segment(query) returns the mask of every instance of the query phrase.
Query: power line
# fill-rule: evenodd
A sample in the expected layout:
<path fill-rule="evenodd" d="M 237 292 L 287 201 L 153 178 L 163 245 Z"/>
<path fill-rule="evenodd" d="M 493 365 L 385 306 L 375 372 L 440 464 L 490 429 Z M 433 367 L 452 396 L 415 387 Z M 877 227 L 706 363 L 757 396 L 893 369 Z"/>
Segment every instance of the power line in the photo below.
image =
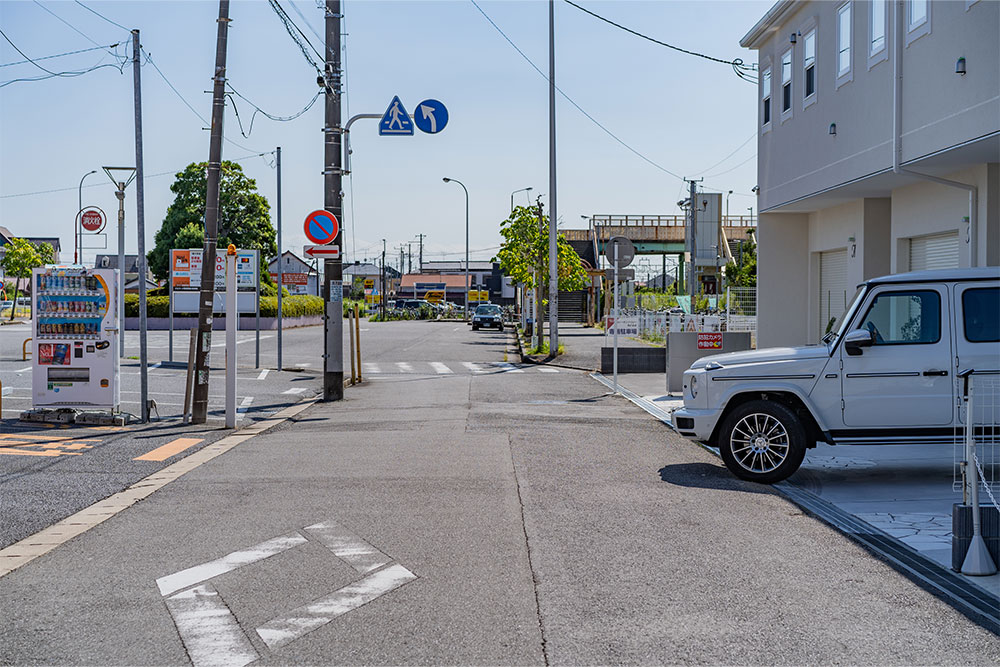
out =
<path fill-rule="evenodd" d="M 695 173 L 699 174 L 703 174 L 714 169 L 725 162 L 734 155 L 751 141 L 757 137 L 756 130 L 750 137 L 728 155 L 710 167 Z"/>
<path fill-rule="evenodd" d="M 307 62 L 315 69 L 321 77 L 323 74 L 322 69 L 312 57 L 306 47 L 307 44 L 317 55 L 321 60 L 325 60 L 323 55 L 313 46 L 294 22 L 277 2 L 277 0 L 268 0 L 270 6 L 284 26 L 289 35 L 299 48 Z"/>
<path fill-rule="evenodd" d="M 651 37 L 636 31 L 606 18 L 575 3 L 570 0 L 563 0 L 568 4 L 582 11 L 587 14 L 622 30 L 646 40 L 681 53 L 705 59 L 714 62 L 731 65 L 738 68 L 753 71 L 753 66 L 745 65 L 741 59 L 727 60 L 714 57 L 673 45 Z"/>
<path fill-rule="evenodd" d="M 757 157 L 756 150 L 752 155 L 743 161 L 731 168 L 724 171 L 713 174 L 706 176 L 706 178 L 712 178 L 723 175 L 729 173 L 742 166 L 751 160 Z"/>
<path fill-rule="evenodd" d="M 120 43 L 117 43 L 105 46 L 100 45 L 93 47 L 62 53 L 39 57 L 34 58 L 33 60 L 38 61 L 68 56 L 98 50 L 103 50 L 109 48 L 116 48 Z M 23 60 L 0 64 L 0 68 L 24 64 L 32 62 L 31 60 Z"/>
<path fill-rule="evenodd" d="M 323 92 L 322 90 L 318 91 L 308 103 L 300 111 L 288 116 L 279 116 L 268 113 L 255 104 L 240 93 L 227 81 L 227 85 L 233 93 L 254 108 L 254 112 L 249 122 L 248 129 L 244 131 L 235 102 L 233 102 L 233 107 L 240 129 L 242 135 L 248 138 L 252 130 L 253 123 L 258 113 L 273 121 L 280 122 L 286 122 L 294 120 L 298 118 L 308 111 L 312 107 Z"/>
<path fill-rule="evenodd" d="M 682 176 L 666 168 L 644 155 L 621 139 L 593 117 L 571 98 L 558 86 L 554 86 L 561 96 L 610 137 L 641 159 L 658 169 L 678 179 L 683 180 Z M 548 81 L 548 76 L 540 69 L 530 59 L 503 31 L 486 13 L 475 0 L 469 0 L 486 19 L 538 74 Z"/>
<path fill-rule="evenodd" d="M 101 14 L 95 10 L 85 5 L 79 0 L 75 0 L 77 4 L 86 9 L 100 18 L 111 24 L 116 26 L 128 32 L 132 32 L 129 29 L 116 22 L 109 19 Z"/>
<path fill-rule="evenodd" d="M 48 8 L 43 5 L 38 0 L 34 0 L 35 4 L 64 24 L 82 36 L 96 46 L 101 47 L 98 43 L 89 36 Z M 117 59 L 122 59 L 123 57 L 112 51 L 108 52 Z"/>
<path fill-rule="evenodd" d="M 318 40 L 321 44 L 325 43 L 325 38 L 318 33 L 306 17 L 296 5 L 293 0 L 289 0 L 289 3 L 292 8 L 299 16 L 313 35 L 315 35 Z M 342 17 L 342 22 L 346 27 L 346 23 Z"/>

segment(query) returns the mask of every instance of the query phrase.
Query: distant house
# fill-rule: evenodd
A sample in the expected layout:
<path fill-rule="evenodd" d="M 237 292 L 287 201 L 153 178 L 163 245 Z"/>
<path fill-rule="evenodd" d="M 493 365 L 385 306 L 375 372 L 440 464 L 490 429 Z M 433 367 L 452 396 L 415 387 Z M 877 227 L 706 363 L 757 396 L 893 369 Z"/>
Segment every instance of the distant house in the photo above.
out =
<path fill-rule="evenodd" d="M 344 280 L 351 280 L 355 289 L 375 289 L 381 294 L 386 292 L 382 284 L 382 268 L 377 264 L 366 262 L 356 262 L 352 264 L 344 264 L 343 268 Z M 401 275 L 397 269 L 387 265 L 385 269 L 385 280 L 390 294 L 398 292 Z"/>
<path fill-rule="evenodd" d="M 306 294 L 319 295 L 319 275 L 317 270 L 310 264 L 291 251 L 285 251 L 282 255 L 281 269 L 285 285 L 290 294 Z M 268 269 L 272 280 L 277 284 L 279 267 L 278 257 L 270 258 Z"/>
<path fill-rule="evenodd" d="M 59 237 L 21 237 L 17 236 L 4 226 L 0 226 L 0 261 L 6 253 L 6 246 L 11 243 L 14 238 L 21 238 L 39 246 L 42 242 L 49 243 L 53 248 L 54 252 L 53 260 L 57 263 L 59 262 L 59 252 L 61 248 Z M 20 282 L 19 289 L 24 291 L 30 284 L 29 279 L 25 279 Z"/>
<path fill-rule="evenodd" d="M 124 277 L 126 285 L 126 292 L 129 292 L 128 286 L 131 284 L 134 292 L 137 288 L 137 281 L 139 273 L 138 266 L 138 255 L 132 254 L 126 254 L 124 263 L 125 269 Z M 107 268 L 114 269 L 118 268 L 118 256 L 109 254 L 98 254 L 95 259 L 95 268 Z M 147 265 L 147 283 L 153 282 L 152 290 L 156 285 L 153 276 Z"/>

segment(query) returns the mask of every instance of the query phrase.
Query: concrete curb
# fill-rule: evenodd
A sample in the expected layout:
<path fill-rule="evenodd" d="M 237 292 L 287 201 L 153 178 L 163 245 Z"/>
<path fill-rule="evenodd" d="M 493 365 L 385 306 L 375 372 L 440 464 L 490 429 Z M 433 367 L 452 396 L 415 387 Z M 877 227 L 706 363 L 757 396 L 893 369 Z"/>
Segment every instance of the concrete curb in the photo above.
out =
<path fill-rule="evenodd" d="M 515 326 L 512 330 L 517 344 L 517 351 L 520 357 L 521 363 L 526 363 L 539 366 L 552 366 L 574 370 L 578 370 L 588 372 L 598 372 L 600 368 L 585 368 L 580 366 L 576 366 L 558 362 L 558 356 L 549 360 L 537 360 L 524 353 L 520 337 Z"/>

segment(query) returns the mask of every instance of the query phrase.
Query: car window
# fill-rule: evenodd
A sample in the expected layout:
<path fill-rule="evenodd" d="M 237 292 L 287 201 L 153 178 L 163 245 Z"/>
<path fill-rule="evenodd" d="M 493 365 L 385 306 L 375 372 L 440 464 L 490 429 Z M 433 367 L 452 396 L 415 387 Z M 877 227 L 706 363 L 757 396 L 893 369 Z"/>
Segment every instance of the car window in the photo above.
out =
<path fill-rule="evenodd" d="M 965 337 L 970 342 L 1000 342 L 1000 288 L 981 288 L 967 289 L 962 296 L 962 301 Z"/>
<path fill-rule="evenodd" d="M 917 291 L 883 292 L 877 295 L 864 317 L 860 328 L 872 331 L 875 335 L 875 345 L 922 344 L 931 344 L 940 341 L 940 296 L 936 291 L 926 290 Z"/>
<path fill-rule="evenodd" d="M 491 314 L 495 314 L 499 312 L 499 307 L 493 306 L 480 306 L 476 308 L 475 314 L 482 315 Z"/>

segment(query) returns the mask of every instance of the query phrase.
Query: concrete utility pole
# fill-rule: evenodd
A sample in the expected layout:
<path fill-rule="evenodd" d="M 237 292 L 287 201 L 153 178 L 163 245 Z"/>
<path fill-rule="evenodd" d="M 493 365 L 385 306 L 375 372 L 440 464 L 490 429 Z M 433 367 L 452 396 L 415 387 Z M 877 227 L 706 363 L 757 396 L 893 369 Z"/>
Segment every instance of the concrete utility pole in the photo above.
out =
<path fill-rule="evenodd" d="M 386 316 L 386 297 L 385 295 L 387 291 L 386 284 L 385 255 L 386 255 L 386 240 L 382 238 L 383 248 L 381 256 L 381 275 L 379 301 L 379 309 L 382 315 L 382 319 L 384 320 Z"/>
<path fill-rule="evenodd" d="M 554 35 L 554 0 L 549 0 L 549 190 L 550 200 L 549 231 L 549 313 L 550 355 L 558 354 L 558 306 L 557 233 L 557 189 L 556 166 L 556 128 L 555 105 L 555 58 Z"/>
<path fill-rule="evenodd" d="M 419 240 L 419 253 L 418 262 L 419 266 L 418 271 L 422 273 L 423 263 L 422 255 L 423 247 L 423 239 L 427 236 L 421 233 L 417 235 Z"/>
<path fill-rule="evenodd" d="M 215 268 L 216 260 L 224 111 L 225 107 L 225 94 L 227 43 L 229 16 L 229 0 L 220 0 L 217 34 L 216 62 L 214 71 L 213 99 L 206 197 L 205 230 L 200 290 L 198 329 L 196 341 L 194 389 L 192 407 L 192 423 L 201 424 L 207 422 L 211 341 L 215 287 Z"/>
<path fill-rule="evenodd" d="M 407 241 L 407 273 L 412 275 L 412 241 Z"/>
<path fill-rule="evenodd" d="M 535 331 L 536 347 L 540 351 L 543 341 L 543 314 L 544 310 L 542 281 L 541 278 L 541 267 L 544 261 L 544 256 L 543 251 L 539 249 L 537 278 L 535 281 Z M 536 200 L 537 204 L 537 209 L 539 232 L 540 238 L 544 236 L 544 221 L 543 208 L 539 198 Z"/>
<path fill-rule="evenodd" d="M 326 98 L 324 135 L 325 139 L 324 170 L 324 208 L 339 219 L 343 220 L 342 197 L 342 180 L 344 172 L 342 165 L 342 155 L 343 129 L 341 125 L 341 0 L 326 0 L 325 21 L 326 59 L 325 68 L 325 94 Z M 344 392 L 343 383 L 343 269 L 342 258 L 324 261 L 324 278 L 326 306 L 324 360 L 324 400 L 342 400 Z M 345 234 L 342 224 L 332 244 L 339 245 L 343 252 Z"/>
<path fill-rule="evenodd" d="M 692 298 L 696 295 L 697 289 L 696 281 L 697 273 L 696 265 L 697 247 L 697 213 L 698 209 L 697 192 L 697 185 L 702 179 L 688 180 L 689 186 L 689 201 L 690 221 L 689 242 L 691 262 L 688 280 L 689 294 Z"/>
<path fill-rule="evenodd" d="M 276 196 L 277 242 L 278 272 L 277 311 L 277 370 L 282 371 L 282 334 L 283 330 L 282 309 L 283 269 L 282 224 L 281 181 L 281 146 L 276 148 L 277 191 Z"/>
<path fill-rule="evenodd" d="M 144 211 L 144 189 L 141 87 L 140 31 L 136 28 L 132 31 L 133 51 L 134 113 L 136 194 L 137 218 L 137 260 L 139 295 L 140 377 L 141 423 L 149 423 L 148 381 L 147 312 L 146 270 L 147 264 L 145 248 Z"/>

